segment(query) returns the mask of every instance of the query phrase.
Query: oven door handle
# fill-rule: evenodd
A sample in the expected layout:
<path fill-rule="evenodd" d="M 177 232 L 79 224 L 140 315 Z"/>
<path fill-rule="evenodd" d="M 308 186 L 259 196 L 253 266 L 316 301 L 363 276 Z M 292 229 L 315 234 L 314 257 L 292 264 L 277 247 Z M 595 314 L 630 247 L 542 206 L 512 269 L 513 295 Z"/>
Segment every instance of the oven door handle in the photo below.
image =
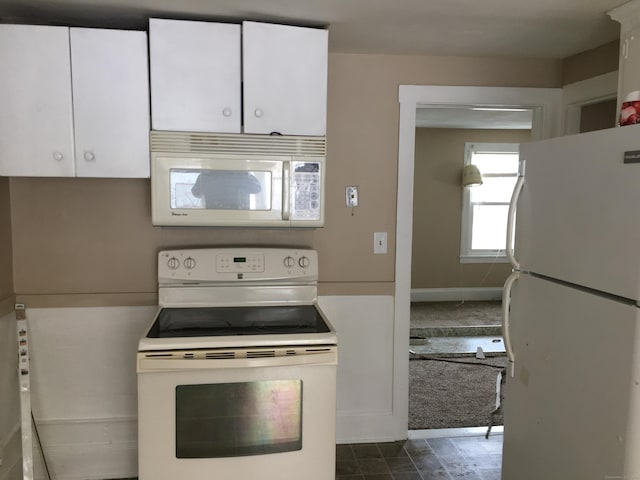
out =
<path fill-rule="evenodd" d="M 318 353 L 277 357 L 244 358 L 234 359 L 183 359 L 161 358 L 139 358 L 139 372 L 144 371 L 196 370 L 201 369 L 240 368 L 271 367 L 301 366 L 306 365 L 324 364 L 333 365 L 337 365 L 337 356 L 336 352 L 331 352 L 327 353 Z"/>

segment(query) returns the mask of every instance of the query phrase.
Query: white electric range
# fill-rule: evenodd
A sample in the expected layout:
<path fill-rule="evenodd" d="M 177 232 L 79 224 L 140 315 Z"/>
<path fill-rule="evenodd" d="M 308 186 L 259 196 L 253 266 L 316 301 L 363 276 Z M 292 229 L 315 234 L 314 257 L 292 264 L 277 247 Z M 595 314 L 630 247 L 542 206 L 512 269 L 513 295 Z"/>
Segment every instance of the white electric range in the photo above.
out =
<path fill-rule="evenodd" d="M 317 303 L 318 256 L 310 249 L 256 248 L 240 247 L 161 251 L 158 256 L 159 312 L 139 343 L 137 358 L 139 418 L 139 478 L 143 480 L 208 479 L 216 471 L 216 478 L 245 479 L 261 478 L 331 480 L 335 477 L 335 437 L 337 340 L 336 333 Z"/>

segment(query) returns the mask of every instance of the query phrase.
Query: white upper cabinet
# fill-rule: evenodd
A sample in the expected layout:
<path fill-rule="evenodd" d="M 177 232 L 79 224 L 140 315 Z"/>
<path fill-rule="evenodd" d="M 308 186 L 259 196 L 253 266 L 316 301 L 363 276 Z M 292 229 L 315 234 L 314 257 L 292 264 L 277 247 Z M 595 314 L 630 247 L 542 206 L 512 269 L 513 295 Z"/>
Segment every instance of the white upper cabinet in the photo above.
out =
<path fill-rule="evenodd" d="M 149 19 L 152 108 L 152 129 L 157 130 L 240 133 L 241 129 L 241 36 L 240 25 L 176 20 Z"/>
<path fill-rule="evenodd" d="M 256 133 L 267 134 L 275 132 L 288 135 L 326 135 L 327 76 L 328 34 L 326 30 L 251 22 L 243 22 L 244 129 L 246 133 Z"/>
<path fill-rule="evenodd" d="M 83 177 L 149 177 L 149 101 L 146 33 L 142 32 L 77 28 L 71 28 L 71 49 L 76 158 L 76 175 Z"/>
<path fill-rule="evenodd" d="M 71 78 L 68 28 L 18 25 L 0 25 L 0 124 L 0 176 L 72 176 L 74 171 L 73 125 L 71 91 Z"/>
<path fill-rule="evenodd" d="M 0 111 L 0 176 L 80 176 L 103 177 L 149 177 L 149 111 L 146 33 L 125 31 L 42 26 L 0 25 L 0 79 L 0 97 L 3 107 Z"/>
<path fill-rule="evenodd" d="M 244 118 L 244 132 L 267 134 L 275 132 L 287 135 L 325 135 L 326 127 L 328 32 L 326 30 L 249 22 L 240 25 L 189 21 L 150 19 L 149 27 L 150 37 L 152 117 L 152 129 L 157 130 L 232 133 L 241 133 Z"/>

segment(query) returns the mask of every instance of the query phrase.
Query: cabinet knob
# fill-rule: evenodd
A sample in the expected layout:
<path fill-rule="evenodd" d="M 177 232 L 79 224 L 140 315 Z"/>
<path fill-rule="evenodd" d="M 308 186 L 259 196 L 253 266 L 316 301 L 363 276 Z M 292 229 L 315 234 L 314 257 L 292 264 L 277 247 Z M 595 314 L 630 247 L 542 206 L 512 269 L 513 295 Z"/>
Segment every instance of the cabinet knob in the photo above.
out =
<path fill-rule="evenodd" d="M 62 161 L 64 157 L 63 153 L 57 151 L 53 153 L 53 156 L 54 160 L 58 161 Z"/>
<path fill-rule="evenodd" d="M 95 156 L 93 152 L 89 151 L 85 151 L 84 154 L 84 159 L 87 161 L 93 161 L 95 160 Z"/>
<path fill-rule="evenodd" d="M 231 108 L 227 108 L 229 107 L 225 108 L 224 108 L 222 112 L 224 117 L 230 117 L 232 115 L 232 111 Z"/>
<path fill-rule="evenodd" d="M 254 113 L 256 117 L 260 118 L 261 117 L 263 116 L 263 110 L 258 108 L 259 109 L 255 109 Z"/>

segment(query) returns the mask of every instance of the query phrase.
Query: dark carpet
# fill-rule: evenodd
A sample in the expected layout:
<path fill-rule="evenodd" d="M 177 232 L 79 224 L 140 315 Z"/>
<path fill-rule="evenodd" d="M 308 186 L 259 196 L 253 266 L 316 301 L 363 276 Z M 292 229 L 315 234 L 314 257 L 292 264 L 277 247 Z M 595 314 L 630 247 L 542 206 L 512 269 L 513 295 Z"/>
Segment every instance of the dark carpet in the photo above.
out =
<path fill-rule="evenodd" d="M 489 357 L 481 360 L 474 357 L 427 357 L 418 355 L 411 358 L 410 365 L 409 409 L 409 429 L 431 429 L 488 426 L 492 419 L 492 414 L 496 405 L 496 383 L 498 375 L 507 364 L 506 356 Z M 493 425 L 503 425 L 503 418 L 501 411 L 493 417 Z"/>

